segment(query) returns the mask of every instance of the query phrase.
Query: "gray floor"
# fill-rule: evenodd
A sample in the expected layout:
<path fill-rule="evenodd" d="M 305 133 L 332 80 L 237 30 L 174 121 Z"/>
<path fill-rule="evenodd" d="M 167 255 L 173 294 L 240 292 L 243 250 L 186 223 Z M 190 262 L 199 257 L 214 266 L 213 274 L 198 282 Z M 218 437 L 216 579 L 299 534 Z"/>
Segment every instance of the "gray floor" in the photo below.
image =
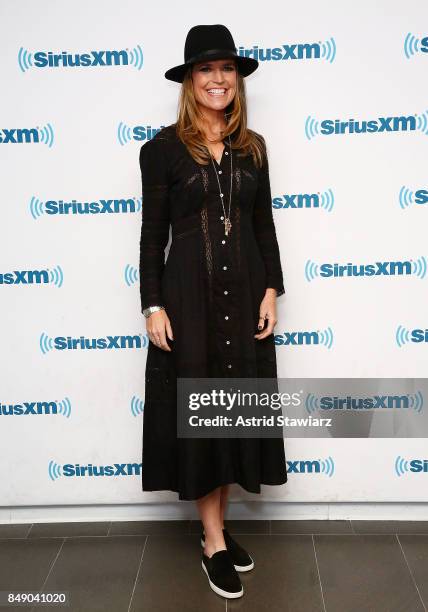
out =
<path fill-rule="evenodd" d="M 226 521 L 229 530 L 254 558 L 255 568 L 246 574 L 240 574 L 245 596 L 237 600 L 226 601 L 211 590 L 201 567 L 200 521 L 145 521 L 140 522 L 66 523 L 58 524 L 0 525 L 0 590 L 69 591 L 71 602 L 70 607 L 26 606 L 26 610 L 68 610 L 74 612 L 172 612 L 215 612 L 223 610 L 242 610 L 246 612 L 284 612 L 421 612 L 428 609 L 428 522 L 340 521 Z M 10 606 L 0 606 L 1 610 L 12 610 Z"/>

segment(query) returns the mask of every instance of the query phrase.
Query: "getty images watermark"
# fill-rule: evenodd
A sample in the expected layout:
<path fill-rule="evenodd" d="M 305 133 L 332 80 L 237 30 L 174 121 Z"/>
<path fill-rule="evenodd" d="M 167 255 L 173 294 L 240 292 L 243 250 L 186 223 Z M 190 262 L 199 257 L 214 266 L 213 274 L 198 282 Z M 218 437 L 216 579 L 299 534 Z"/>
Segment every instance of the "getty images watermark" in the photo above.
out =
<path fill-rule="evenodd" d="M 427 405 L 428 395 L 428 379 L 387 378 L 227 378 L 177 378 L 177 436 L 183 438 L 209 438 L 300 437 L 428 437 Z"/>

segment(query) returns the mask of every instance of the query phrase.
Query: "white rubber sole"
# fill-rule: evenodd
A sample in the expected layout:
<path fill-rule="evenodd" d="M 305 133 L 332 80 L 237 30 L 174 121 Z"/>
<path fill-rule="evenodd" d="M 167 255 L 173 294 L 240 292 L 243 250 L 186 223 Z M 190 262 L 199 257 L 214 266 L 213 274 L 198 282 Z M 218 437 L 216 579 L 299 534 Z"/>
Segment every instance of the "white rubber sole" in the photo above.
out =
<path fill-rule="evenodd" d="M 249 571 L 254 568 L 254 562 L 250 556 L 251 560 L 251 564 L 247 566 L 242 566 L 234 565 L 235 569 L 239 572 L 245 572 Z M 204 549 L 205 546 L 205 543 L 203 539 L 201 537 L 201 545 Z"/>
<path fill-rule="evenodd" d="M 244 590 L 242 587 L 241 591 L 233 593 L 225 591 L 218 587 L 211 581 L 208 573 L 203 561 L 202 561 L 201 565 L 208 579 L 211 589 L 217 594 L 229 599 L 238 598 L 242 596 L 244 592 Z"/>

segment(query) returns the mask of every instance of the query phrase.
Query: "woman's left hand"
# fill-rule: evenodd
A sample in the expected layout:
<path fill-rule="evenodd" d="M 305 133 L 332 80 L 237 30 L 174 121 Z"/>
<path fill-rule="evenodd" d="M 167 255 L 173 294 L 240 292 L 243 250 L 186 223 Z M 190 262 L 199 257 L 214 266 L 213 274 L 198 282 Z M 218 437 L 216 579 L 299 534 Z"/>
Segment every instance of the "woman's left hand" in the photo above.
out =
<path fill-rule="evenodd" d="M 255 338 L 259 340 L 263 339 L 272 333 L 277 320 L 276 311 L 276 299 L 277 293 L 275 288 L 267 288 L 265 295 L 260 305 L 259 314 L 259 319 L 258 328 L 263 330 L 265 318 L 267 321 L 267 325 L 265 329 L 259 333 L 254 335 Z"/>

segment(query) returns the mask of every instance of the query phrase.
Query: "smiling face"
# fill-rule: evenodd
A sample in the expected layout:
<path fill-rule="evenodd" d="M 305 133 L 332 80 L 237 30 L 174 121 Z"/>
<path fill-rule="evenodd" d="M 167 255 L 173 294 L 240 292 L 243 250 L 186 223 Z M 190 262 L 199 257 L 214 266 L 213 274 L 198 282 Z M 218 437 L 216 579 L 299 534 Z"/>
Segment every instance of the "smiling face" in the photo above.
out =
<path fill-rule="evenodd" d="M 201 105 L 212 110 L 221 111 L 226 108 L 235 96 L 237 83 L 237 71 L 234 59 L 220 59 L 203 62 L 199 62 L 193 65 L 192 70 L 193 88 L 196 101 Z"/>

